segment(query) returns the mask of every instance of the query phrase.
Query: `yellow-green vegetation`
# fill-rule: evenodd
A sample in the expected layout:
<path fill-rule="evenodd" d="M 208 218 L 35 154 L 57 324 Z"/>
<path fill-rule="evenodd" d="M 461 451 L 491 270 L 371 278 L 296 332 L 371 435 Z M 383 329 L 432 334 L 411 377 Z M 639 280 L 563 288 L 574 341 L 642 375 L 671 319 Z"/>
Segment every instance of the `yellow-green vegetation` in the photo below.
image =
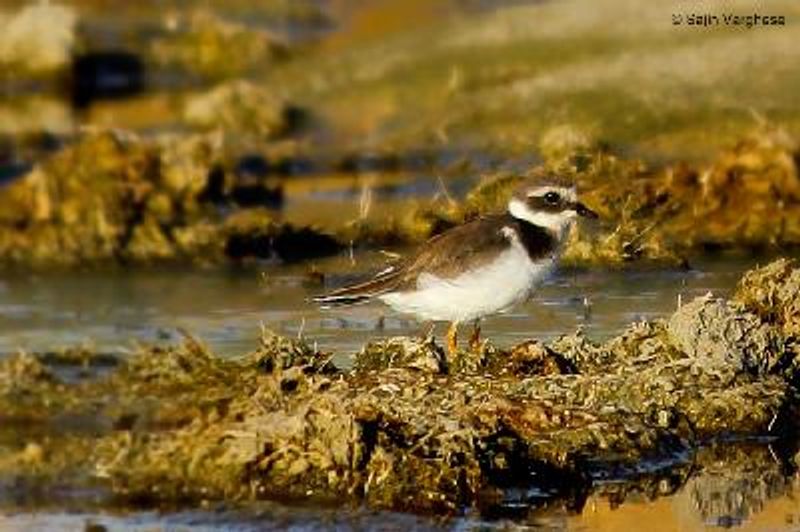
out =
<path fill-rule="evenodd" d="M 184 107 L 184 119 L 187 124 L 204 130 L 236 131 L 239 135 L 254 134 L 264 139 L 279 137 L 287 131 L 290 125 L 288 117 L 288 106 L 273 94 L 246 81 L 238 80 L 219 85 L 207 93 L 190 97 Z"/>
<path fill-rule="evenodd" d="M 399 246 L 417 243 L 471 217 L 502 208 L 510 186 L 521 176 L 552 172 L 571 174 L 592 206 L 604 215 L 604 225 L 575 232 L 564 257 L 570 264 L 618 264 L 639 259 L 678 264 L 707 249 L 763 250 L 800 244 L 798 155 L 797 60 L 797 26 L 692 28 L 672 25 L 672 5 L 611 0 L 600 10 L 582 0 L 470 10 L 445 1 L 440 12 L 417 0 L 379 8 L 370 3 L 357 10 L 333 7 L 325 14 L 312 2 L 268 2 L 249 9 L 246 1 L 223 5 L 215 0 L 203 11 L 126 6 L 145 20 L 156 18 L 158 31 L 129 34 L 130 51 L 156 63 L 180 64 L 197 77 L 225 81 L 197 96 L 173 98 L 183 108 L 182 121 L 205 134 L 181 132 L 169 139 L 124 133 L 100 133 L 67 140 L 66 146 L 0 194 L 0 263 L 35 265 L 171 261 L 217 263 L 245 258 L 302 258 L 335 252 L 345 246 Z M 259 175 L 242 184 L 236 175 L 237 157 L 254 153 L 264 157 L 264 173 L 291 174 L 294 168 L 359 173 L 364 160 L 395 171 L 407 162 L 423 160 L 424 172 L 446 173 L 443 154 L 466 154 L 466 167 L 452 174 L 471 177 L 470 164 L 486 156 L 496 161 L 542 159 L 542 164 L 518 163 L 514 172 L 486 175 L 464 202 L 420 199 L 415 206 L 335 222 L 321 230 L 294 226 L 259 207 L 280 187 Z M 16 124 L 2 159 L 28 161 L 44 150 L 20 138 L 32 116 L 50 116 L 47 127 L 71 130 L 66 110 L 41 113 L 41 99 L 33 98 L 25 110 L 12 107 L 8 119 Z M 266 22 L 323 26 L 328 15 L 341 17 L 342 28 L 313 43 L 306 42 L 285 61 L 276 62 L 276 41 Z M 85 20 L 109 16 L 108 6 L 91 0 L 79 2 Z M 790 19 L 799 9 L 787 0 L 769 6 Z M 743 13 L 747 2 L 735 1 L 706 7 Z M 301 108 L 304 128 L 292 122 Z M 245 25 L 248 16 L 265 24 Z"/>
<path fill-rule="evenodd" d="M 212 138 L 205 136 L 148 141 L 135 136 L 111 132 L 88 134 L 79 142 L 62 150 L 20 180 L 7 187 L 0 196 L 0 252 L 6 265 L 42 266 L 167 261 L 218 263 L 226 256 L 238 261 L 249 257 L 295 259 L 330 253 L 339 248 L 333 239 L 310 229 L 296 229 L 278 220 L 265 209 L 239 205 L 247 196 L 268 194 L 270 188 L 264 183 L 241 183 L 226 164 L 224 155 Z"/>
<path fill-rule="evenodd" d="M 90 351 L 11 356 L 0 362 L 0 427 L 21 430 L 0 464 L 0 477 L 14 476 L 21 482 L 63 484 L 65 470 L 77 485 L 105 486 L 122 502 L 159 506 L 206 501 L 250 501 L 258 499 L 333 501 L 424 513 L 457 514 L 470 507 L 489 516 L 520 489 L 539 489 L 553 497 L 570 497 L 590 490 L 592 474 L 632 469 L 650 461 L 682 467 L 689 453 L 710 440 L 785 435 L 797 429 L 798 353 L 797 339 L 800 268 L 784 259 L 744 276 L 734 299 L 697 298 L 665 320 L 634 324 L 617 337 L 598 345 L 579 333 L 560 338 L 547 345 L 532 340 L 503 351 L 486 342 L 478 352 L 462 351 L 448 361 L 434 339 L 397 338 L 370 343 L 357 355 L 354 370 L 342 371 L 331 365 L 332 353 L 319 352 L 306 343 L 265 333 L 255 351 L 237 360 L 219 358 L 192 337 L 173 347 L 142 347 L 130 356 L 113 361 Z M 62 432 L 58 439 L 40 436 L 57 427 L 76 426 L 81 419 L 92 419 L 92 431 Z M 75 364 L 86 371 L 67 381 L 58 368 Z"/>
<path fill-rule="evenodd" d="M 49 76 L 61 72 L 68 67 L 72 54 L 78 46 L 76 33 L 77 17 L 75 10 L 67 6 L 43 4 L 32 4 L 13 12 L 0 9 L 0 25 L 4 30 L 0 36 L 0 82 L 10 81 L 20 75 L 39 77 Z"/>

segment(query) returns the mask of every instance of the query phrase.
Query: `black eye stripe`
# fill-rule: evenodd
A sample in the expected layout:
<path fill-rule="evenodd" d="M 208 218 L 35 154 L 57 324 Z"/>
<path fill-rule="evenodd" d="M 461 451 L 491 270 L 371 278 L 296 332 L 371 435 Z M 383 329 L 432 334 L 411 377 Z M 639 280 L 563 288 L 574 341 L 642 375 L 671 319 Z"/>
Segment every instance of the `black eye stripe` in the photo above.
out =
<path fill-rule="evenodd" d="M 557 213 L 564 211 L 564 205 L 560 202 L 554 204 L 547 201 L 541 196 L 532 196 L 527 199 L 527 205 L 533 210 L 541 212 Z"/>

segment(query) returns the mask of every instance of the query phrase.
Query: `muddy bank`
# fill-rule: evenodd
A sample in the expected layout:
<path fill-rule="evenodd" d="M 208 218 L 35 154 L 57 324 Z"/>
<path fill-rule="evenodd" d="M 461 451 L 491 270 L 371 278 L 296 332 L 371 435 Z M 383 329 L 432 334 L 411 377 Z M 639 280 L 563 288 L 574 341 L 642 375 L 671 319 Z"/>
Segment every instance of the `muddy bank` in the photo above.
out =
<path fill-rule="evenodd" d="M 611 0 L 599 11 L 591 10 L 591 2 L 552 3 L 542 2 L 476 4 L 451 1 L 432 11 L 427 2 L 406 2 L 404 12 L 392 12 L 401 21 L 388 24 L 383 3 L 364 3 L 362 24 L 342 24 L 344 31 L 316 53 L 297 58 L 291 69 L 266 72 L 269 81 L 288 85 L 293 93 L 306 94 L 348 141 L 369 148 L 377 137 L 397 147 L 465 145 L 504 156 L 526 155 L 564 126 L 587 132 L 588 136 L 668 161 L 678 157 L 707 158 L 738 139 L 742 130 L 753 126 L 753 115 L 782 123 L 797 135 L 800 115 L 794 101 L 799 81 L 792 73 L 799 56 L 790 46 L 800 34 L 792 24 L 757 33 L 731 26 L 696 32 L 670 24 L 671 4 L 632 4 L 622 0 Z M 726 6 L 714 4 L 707 9 L 721 19 L 726 9 L 749 9 L 746 5 Z M 782 0 L 772 5 L 774 11 L 790 13 L 794 9 L 790 1 Z M 385 30 L 378 38 L 375 25 Z"/>
<path fill-rule="evenodd" d="M 238 261 L 250 258 L 295 260 L 335 252 L 340 247 L 333 238 L 311 228 L 295 228 L 279 219 L 274 211 L 267 208 L 281 202 L 280 188 L 274 183 L 239 171 L 226 155 L 220 139 L 214 134 L 149 140 L 118 132 L 101 132 L 87 134 L 79 142 L 63 149 L 21 179 L 7 186 L 0 194 L 0 254 L 7 265 L 44 266 L 73 266 L 81 264 L 179 262 L 217 263 L 229 259 Z"/>
<path fill-rule="evenodd" d="M 236 360 L 218 358 L 191 336 L 176 347 L 143 347 L 121 360 L 87 350 L 13 356 L 0 363 L 1 445 L 5 447 L 0 476 L 44 488 L 71 478 L 76 485 L 107 488 L 118 503 L 163 506 L 221 500 L 230 502 L 263 499 L 366 503 L 369 507 L 453 515 L 470 509 L 486 516 L 503 515 L 523 493 L 546 493 L 524 503 L 532 505 L 561 500 L 580 505 L 597 478 L 624 478 L 643 490 L 657 475 L 683 467 L 697 449 L 716 441 L 761 438 L 785 443 L 786 468 L 796 468 L 798 413 L 797 301 L 800 296 L 800 268 L 785 259 L 745 275 L 732 301 L 703 297 L 684 305 L 666 320 L 633 324 L 620 335 L 600 345 L 577 333 L 546 344 L 532 340 L 504 350 L 485 342 L 480 352 L 463 351 L 449 361 L 433 338 L 396 338 L 365 345 L 348 372 L 333 367 L 331 353 L 318 352 L 310 344 L 265 333 L 253 353 Z"/>
<path fill-rule="evenodd" d="M 279 208 L 283 199 L 281 165 L 288 153 L 303 149 L 281 137 L 293 127 L 290 105 L 249 83 L 236 82 L 220 86 L 188 107 L 200 128 L 215 124 L 212 132 L 148 139 L 122 132 L 94 132 L 63 148 L 0 193 L 0 254 L 4 263 L 30 266 L 169 261 L 219 263 L 252 257 L 296 260 L 331 254 L 352 245 L 370 248 L 411 246 L 466 220 L 503 209 L 510 191 L 523 177 L 536 178 L 552 173 L 572 176 L 590 206 L 603 216 L 600 224 L 582 225 L 572 234 L 565 253 L 566 264 L 619 264 L 639 260 L 684 265 L 693 254 L 711 250 L 763 251 L 800 245 L 800 153 L 794 140 L 779 129 L 759 129 L 708 164 L 693 166 L 678 164 L 652 169 L 639 160 L 621 158 L 604 148 L 570 141 L 560 148 L 546 147 L 551 159 L 526 171 L 485 176 L 460 202 L 446 195 L 420 200 L 415 207 L 339 220 L 324 228 L 294 227 L 270 208 Z M 251 134 L 249 142 L 230 140 L 231 129 Z"/>

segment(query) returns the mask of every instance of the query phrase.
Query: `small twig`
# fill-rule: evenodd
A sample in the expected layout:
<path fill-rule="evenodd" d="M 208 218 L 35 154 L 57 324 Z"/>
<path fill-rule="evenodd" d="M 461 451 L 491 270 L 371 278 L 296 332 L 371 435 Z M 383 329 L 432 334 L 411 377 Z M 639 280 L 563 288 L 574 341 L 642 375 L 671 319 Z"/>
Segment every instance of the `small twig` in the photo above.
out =
<path fill-rule="evenodd" d="M 451 207 L 454 207 L 457 203 L 449 192 L 445 183 L 443 179 L 439 173 L 436 177 L 441 191 L 441 192 Z"/>
<path fill-rule="evenodd" d="M 775 463 L 780 465 L 781 463 L 780 459 L 778 457 L 774 451 L 771 444 L 768 444 L 767 447 L 769 452 Z"/>
<path fill-rule="evenodd" d="M 372 203 L 372 184 L 371 180 L 368 180 L 363 183 L 359 203 L 359 220 L 363 220 L 367 218 L 371 209 Z"/>
<path fill-rule="evenodd" d="M 772 432 L 772 430 L 777 420 L 779 414 L 775 413 L 772 418 L 769 424 L 768 425 L 767 430 L 768 432 Z"/>

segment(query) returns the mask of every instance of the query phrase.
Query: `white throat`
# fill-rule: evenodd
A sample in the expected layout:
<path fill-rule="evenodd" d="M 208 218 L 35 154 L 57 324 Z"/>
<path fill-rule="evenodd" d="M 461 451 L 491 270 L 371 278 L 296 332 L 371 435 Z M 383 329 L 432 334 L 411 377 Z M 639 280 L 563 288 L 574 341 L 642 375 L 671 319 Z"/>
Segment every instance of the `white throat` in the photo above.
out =
<path fill-rule="evenodd" d="M 569 212 L 551 213 L 531 210 L 524 202 L 517 199 L 512 199 L 509 203 L 508 208 L 508 212 L 515 218 L 526 221 L 543 228 L 554 234 L 559 240 L 563 240 L 572 224 L 574 218 Z"/>

